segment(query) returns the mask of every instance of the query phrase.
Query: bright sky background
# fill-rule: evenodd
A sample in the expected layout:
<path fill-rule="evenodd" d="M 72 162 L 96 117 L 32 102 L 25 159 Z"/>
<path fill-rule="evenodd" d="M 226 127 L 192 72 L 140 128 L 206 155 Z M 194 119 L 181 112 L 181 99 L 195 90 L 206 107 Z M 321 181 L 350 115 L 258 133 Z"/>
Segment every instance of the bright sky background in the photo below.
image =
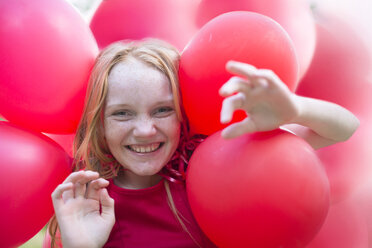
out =
<path fill-rule="evenodd" d="M 103 0 L 67 0 L 65 1 L 69 2 L 79 10 L 83 16 L 86 21 L 89 22 L 94 13 L 95 10 L 101 2 Z"/>

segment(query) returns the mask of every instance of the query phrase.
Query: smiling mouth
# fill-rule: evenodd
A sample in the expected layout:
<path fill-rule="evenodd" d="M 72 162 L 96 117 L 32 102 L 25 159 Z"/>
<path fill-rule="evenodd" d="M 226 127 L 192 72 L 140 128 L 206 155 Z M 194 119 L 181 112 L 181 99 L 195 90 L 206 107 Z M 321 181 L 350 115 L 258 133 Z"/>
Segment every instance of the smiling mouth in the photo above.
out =
<path fill-rule="evenodd" d="M 130 145 L 126 146 L 128 149 L 137 153 L 150 153 L 158 150 L 164 143 L 165 142 L 157 142 L 159 143 L 154 143 L 147 145 Z"/>

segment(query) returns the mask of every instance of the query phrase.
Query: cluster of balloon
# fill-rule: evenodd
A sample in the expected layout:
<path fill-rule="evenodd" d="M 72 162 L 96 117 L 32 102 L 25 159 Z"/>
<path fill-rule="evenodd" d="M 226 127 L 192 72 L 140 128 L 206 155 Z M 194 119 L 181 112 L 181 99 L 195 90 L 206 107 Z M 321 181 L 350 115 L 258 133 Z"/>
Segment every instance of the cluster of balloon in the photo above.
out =
<path fill-rule="evenodd" d="M 86 88 L 89 73 L 98 52 L 98 48 L 93 35 L 88 26 L 72 6 L 62 0 L 39 0 L 33 1 L 22 0 L 0 1 L 0 37 L 7 37 L 0 40 L 0 113 L 9 121 L 36 131 L 41 131 L 51 133 L 70 133 L 74 132 L 78 124 L 83 107 Z"/>
<path fill-rule="evenodd" d="M 327 215 L 329 204 L 329 183 L 326 173 L 314 151 L 303 139 L 282 130 L 245 135 L 231 140 L 224 140 L 218 132 L 208 137 L 195 151 L 190 161 L 187 176 L 187 191 L 191 208 L 197 221 L 203 230 L 218 247 L 305 247 L 320 229 Z"/>
<path fill-rule="evenodd" d="M 60 146 L 44 135 L 18 127 L 11 123 L 2 121 L 0 125 L 0 202 L 1 208 L 0 217 L 1 221 L 0 228 L 0 247 L 15 247 L 20 245 L 32 237 L 43 228 L 54 212 L 50 196 L 55 187 L 70 173 L 70 158 Z"/>
<path fill-rule="evenodd" d="M 312 15 L 310 7 L 307 1 L 279 0 L 275 1 L 267 0 L 232 0 L 228 1 L 224 0 L 202 0 L 199 6 L 197 17 L 197 21 L 200 26 L 204 24 L 211 19 L 223 13 L 233 11 L 250 11 L 262 14 L 271 18 L 278 22 L 288 33 L 292 40 L 297 54 L 300 68 L 299 69 L 299 74 L 300 78 L 304 75 L 311 62 L 315 47 L 316 39 L 316 33 L 314 19 Z"/>
<path fill-rule="evenodd" d="M 307 73 L 298 87 L 297 94 L 330 101 L 345 107 L 355 114 L 360 119 L 360 126 L 356 133 L 346 142 L 341 143 L 321 149 L 317 152 L 325 167 L 330 180 L 331 188 L 331 196 L 333 203 L 346 199 L 350 194 L 359 184 L 365 180 L 368 173 L 371 169 L 372 161 L 372 148 L 369 144 L 372 137 L 372 112 L 369 111 L 369 107 L 372 103 L 372 85 L 366 77 L 371 71 L 370 67 L 371 59 L 368 55 L 368 51 L 358 37 L 358 33 L 355 33 L 352 28 L 335 16 L 328 14 L 319 19 L 317 26 L 317 46 L 312 63 Z"/>
<path fill-rule="evenodd" d="M 180 50 L 182 50 L 189 40 L 197 31 L 197 27 L 194 20 L 199 2 L 198 0 L 138 0 L 134 1 L 130 0 L 112 0 L 108 1 L 102 1 L 95 13 L 91 21 L 90 26 L 94 34 L 100 49 L 115 41 L 129 39 L 141 39 L 150 37 L 164 40 L 169 42 Z"/>
<path fill-rule="evenodd" d="M 10 122 L 0 121 L 0 203 L 2 207 L 0 215 L 1 222 L 0 229 L 0 247 L 15 247 L 25 242 L 37 233 L 47 222 L 54 213 L 50 196 L 55 187 L 71 172 L 71 158 L 56 142 L 38 132 L 69 134 L 74 132 L 78 124 L 83 107 L 89 73 L 98 52 L 98 47 L 88 26 L 72 6 L 62 0 L 15 0 L 13 1 L 0 1 L 0 55 L 1 59 L 0 68 L 0 114 Z"/>
<path fill-rule="evenodd" d="M 183 102 L 186 114 L 189 119 L 192 132 L 209 135 L 224 127 L 219 120 L 219 115 L 222 99 L 218 94 L 218 89 L 232 76 L 225 69 L 226 61 L 235 60 L 248 63 L 260 68 L 272 69 L 290 89 L 295 90 L 298 77 L 298 66 L 293 45 L 288 35 L 280 25 L 268 17 L 256 13 L 244 11 L 237 11 L 223 14 L 215 18 L 202 27 L 185 48 L 181 55 L 179 76 Z M 241 120 L 245 117 L 244 113 L 234 117 L 233 121 Z"/>
<path fill-rule="evenodd" d="M 323 226 L 315 238 L 310 243 L 306 248 L 328 248 L 332 247 L 343 248 L 357 247 L 364 248 L 370 247 L 368 244 L 369 240 L 368 237 L 367 226 L 362 214 L 361 213 L 358 206 L 352 202 L 348 201 L 343 201 L 331 205 L 329 212 Z"/>

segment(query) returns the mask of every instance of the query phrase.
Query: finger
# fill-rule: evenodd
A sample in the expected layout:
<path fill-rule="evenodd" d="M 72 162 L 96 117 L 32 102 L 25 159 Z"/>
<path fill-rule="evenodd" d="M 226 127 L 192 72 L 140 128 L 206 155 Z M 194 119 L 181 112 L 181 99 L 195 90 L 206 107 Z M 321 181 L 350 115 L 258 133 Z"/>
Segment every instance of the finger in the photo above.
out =
<path fill-rule="evenodd" d="M 258 77 L 254 80 L 255 84 L 255 89 L 264 89 L 268 87 L 269 85 L 268 80 L 263 78 Z"/>
<path fill-rule="evenodd" d="M 242 93 L 238 93 L 238 94 L 228 97 L 223 100 L 220 115 L 220 122 L 223 123 L 227 123 L 231 121 L 233 116 L 234 112 L 239 109 L 242 109 L 246 99 L 245 95 Z"/>
<path fill-rule="evenodd" d="M 268 86 L 272 86 L 274 85 L 282 87 L 287 87 L 281 80 L 272 70 L 266 69 L 261 69 L 256 73 L 256 77 L 259 78 L 264 79 L 268 85 Z"/>
<path fill-rule="evenodd" d="M 279 79 L 274 77 L 277 75 L 270 70 L 262 69 L 258 69 L 252 65 L 235 61 L 229 61 L 226 65 L 226 69 L 232 73 L 236 75 L 238 75 L 248 79 L 252 90 L 259 91 L 263 88 L 267 88 L 268 84 L 267 80 L 270 79 L 270 80 L 274 80 Z"/>
<path fill-rule="evenodd" d="M 70 190 L 73 188 L 73 184 L 69 182 L 70 183 L 63 183 L 57 186 L 55 190 L 52 192 L 51 196 L 54 208 L 57 209 L 64 203 L 62 196 L 64 191 Z"/>
<path fill-rule="evenodd" d="M 98 172 L 88 170 L 86 171 L 80 171 L 71 173 L 65 180 L 64 183 L 66 182 L 70 182 L 75 183 L 79 181 L 81 182 L 81 180 L 85 178 L 85 179 L 87 182 L 98 178 L 99 176 Z"/>
<path fill-rule="evenodd" d="M 257 131 L 257 129 L 255 124 L 248 116 L 247 118 L 240 122 L 232 124 L 227 127 L 223 130 L 221 134 L 223 138 L 227 139 L 231 139 L 242 135 L 247 133 L 251 133 Z"/>
<path fill-rule="evenodd" d="M 106 219 L 109 218 L 114 218 L 115 215 L 114 210 L 114 201 L 109 195 L 106 188 L 102 188 L 100 191 L 100 197 L 101 209 L 101 213 L 102 217 Z"/>
<path fill-rule="evenodd" d="M 228 61 L 226 65 L 226 70 L 233 74 L 244 77 L 245 78 L 252 79 L 250 78 L 256 77 L 257 69 L 257 68 L 252 65 L 240 62 L 234 61 Z"/>
<path fill-rule="evenodd" d="M 251 86 L 250 82 L 239 77 L 232 77 L 220 88 L 219 93 L 221 96 L 225 97 L 231 95 L 235 93 L 240 92 L 247 94 L 249 93 Z"/>
<path fill-rule="evenodd" d="M 85 197 L 86 187 L 86 183 L 83 183 L 79 181 L 77 182 L 76 182 L 74 186 L 75 186 L 75 192 L 74 197 L 77 198 L 83 198 Z"/>
<path fill-rule="evenodd" d="M 64 192 L 62 197 L 65 201 L 75 197 L 75 193 L 78 193 L 77 194 L 77 196 L 81 196 L 85 194 L 85 190 L 84 185 L 90 181 L 98 178 L 99 176 L 100 175 L 96 172 L 92 171 L 81 171 L 77 172 L 73 172 L 65 179 L 64 183 L 68 183 L 69 182 L 73 183 L 75 188 L 73 188 L 70 190 Z M 76 190 L 77 188 L 77 192 L 76 192 Z"/>
<path fill-rule="evenodd" d="M 107 187 L 109 185 L 109 181 L 106 180 L 102 178 L 100 178 L 90 182 L 87 187 L 86 196 L 86 198 L 91 199 L 97 200 L 97 202 L 100 198 L 100 189 Z"/>

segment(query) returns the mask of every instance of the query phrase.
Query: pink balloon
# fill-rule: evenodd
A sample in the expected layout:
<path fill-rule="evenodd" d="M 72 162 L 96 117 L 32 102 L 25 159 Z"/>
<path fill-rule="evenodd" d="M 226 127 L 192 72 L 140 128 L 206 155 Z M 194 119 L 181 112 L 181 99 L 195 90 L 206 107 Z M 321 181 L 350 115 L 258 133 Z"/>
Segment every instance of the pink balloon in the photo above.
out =
<path fill-rule="evenodd" d="M 289 37 L 282 27 L 270 18 L 260 14 L 244 11 L 237 11 L 224 14 L 217 17 L 209 22 L 194 36 L 181 55 L 179 76 L 184 108 L 190 122 L 191 130 L 196 133 L 209 135 L 227 126 L 220 123 L 220 114 L 222 99 L 218 93 L 219 89 L 232 75 L 225 70 L 227 60 L 235 60 L 251 64 L 257 67 L 273 70 L 290 89 L 294 90 L 297 84 L 298 66 L 293 45 Z M 246 115 L 241 114 L 236 116 L 233 121 L 242 120 Z"/>
<path fill-rule="evenodd" d="M 51 198 L 51 194 L 57 185 L 61 183 L 70 172 L 70 158 L 61 147 L 46 136 L 36 133 L 31 132 L 7 122 L 0 122 L 0 201 L 1 210 L 0 215 L 1 222 L 0 227 L 0 247 L 13 247 L 18 246 L 25 242 L 32 237 L 44 227 L 53 214 L 53 208 Z"/>
<path fill-rule="evenodd" d="M 309 3 L 303 0 L 250 0 L 202 0 L 199 8 L 198 17 L 198 22 L 201 26 L 211 19 L 223 13 L 242 10 L 256 12 L 267 16 L 278 22 L 288 33 L 294 44 L 298 58 L 300 68 L 299 69 L 299 76 L 302 77 L 306 72 L 311 62 L 315 48 L 316 38 L 316 34 L 315 25 Z"/>
<path fill-rule="evenodd" d="M 109 0 L 107 1 L 102 1 L 99 7 L 93 17 L 90 26 L 96 38 L 100 48 L 104 47 L 115 41 L 126 39 L 141 39 L 149 37 L 161 39 L 167 41 L 179 49 L 182 50 L 197 30 L 195 23 L 195 17 L 199 0 L 193 0 Z"/>
<path fill-rule="evenodd" d="M 369 245 L 368 247 L 372 247 L 372 210 L 371 212 L 372 206 L 372 181 L 371 179 L 372 169 L 368 172 L 369 178 L 369 180 L 366 180 L 364 184 L 356 190 L 351 198 L 351 201 L 358 205 L 358 211 L 360 214 L 362 219 L 365 220 L 367 226 Z"/>
<path fill-rule="evenodd" d="M 304 247 L 318 232 L 327 214 L 329 203 L 329 185 L 327 177 L 323 168 L 313 149 L 302 139 L 292 134 L 279 130 L 275 131 L 245 135 L 231 140 L 226 140 L 221 137 L 219 132 L 208 137 L 195 151 L 191 158 L 187 172 L 187 192 L 192 211 L 201 228 L 218 247 Z"/>
<path fill-rule="evenodd" d="M 340 248 L 368 248 L 368 236 L 366 223 L 359 211 L 359 207 L 351 202 L 340 202 L 331 206 L 328 215 L 324 224 L 322 228 L 318 234 L 314 239 L 306 248 L 331 248 L 335 247 Z"/>
<path fill-rule="evenodd" d="M 0 112 L 7 120 L 30 129 L 52 133 L 70 133 L 74 132 L 79 121 L 83 106 L 88 76 L 98 51 L 94 38 L 88 26 L 75 9 L 64 0 L 13 0 L 13 1 L 0 1 L 0 59 Z"/>
<path fill-rule="evenodd" d="M 317 47 L 315 52 L 313 61 L 306 75 L 301 82 L 297 90 L 297 94 L 334 102 L 348 109 L 356 115 L 360 121 L 360 127 L 353 136 L 346 142 L 340 143 L 324 148 L 318 150 L 317 153 L 325 166 L 330 180 L 331 188 L 331 197 L 333 201 L 339 201 L 347 198 L 354 189 L 365 180 L 372 165 L 372 148 L 369 143 L 372 138 L 372 112 L 369 110 L 372 103 L 372 85 L 366 77 L 372 73 L 370 66 L 371 59 L 368 55 L 368 52 L 361 41 L 357 33 L 343 21 L 330 15 L 325 15 L 319 22 L 317 27 L 318 33 Z"/>

